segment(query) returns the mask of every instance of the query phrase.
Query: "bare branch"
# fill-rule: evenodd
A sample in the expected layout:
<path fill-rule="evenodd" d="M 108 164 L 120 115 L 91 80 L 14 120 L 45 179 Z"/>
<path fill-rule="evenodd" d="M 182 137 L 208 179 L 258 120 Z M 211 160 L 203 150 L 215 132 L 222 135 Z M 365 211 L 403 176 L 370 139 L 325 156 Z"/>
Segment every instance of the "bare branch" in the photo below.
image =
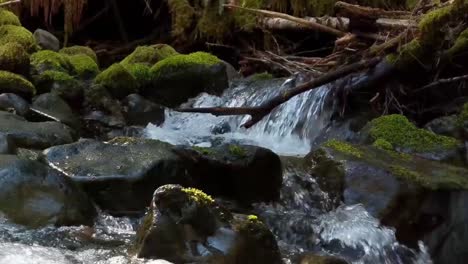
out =
<path fill-rule="evenodd" d="M 19 3 L 22 1 L 20 0 L 11 0 L 13 1 L 9 1 L 2 3 L 0 3 L 0 7 L 3 6 L 11 5 L 12 4 Z"/>
<path fill-rule="evenodd" d="M 461 75 L 463 76 L 459 76 L 445 79 L 440 79 L 416 90 L 415 89 L 414 93 L 420 92 L 420 91 L 436 87 L 442 85 L 456 82 L 467 81 L 468 79 L 468 75 Z"/>

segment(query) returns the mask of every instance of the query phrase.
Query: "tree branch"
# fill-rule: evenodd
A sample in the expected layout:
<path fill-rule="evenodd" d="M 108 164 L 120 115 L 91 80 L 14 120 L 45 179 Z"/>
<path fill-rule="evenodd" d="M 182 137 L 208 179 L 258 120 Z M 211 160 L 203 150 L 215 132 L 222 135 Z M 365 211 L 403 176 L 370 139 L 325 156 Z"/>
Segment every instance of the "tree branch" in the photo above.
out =
<path fill-rule="evenodd" d="M 175 111 L 181 112 L 204 113 L 209 113 L 216 116 L 237 115 L 251 115 L 252 118 L 244 124 L 242 126 L 246 128 L 250 128 L 261 120 L 266 116 L 274 109 L 278 106 L 286 102 L 295 96 L 308 91 L 312 90 L 348 75 L 368 68 L 373 67 L 379 63 L 381 59 L 377 57 L 348 65 L 323 75 L 315 79 L 285 91 L 269 100 L 257 107 L 241 107 L 227 108 L 223 107 L 205 108 L 197 108 L 175 109 Z"/>
<path fill-rule="evenodd" d="M 467 81 L 468 79 L 468 75 L 461 75 L 463 76 L 459 76 L 445 79 L 440 79 L 422 87 L 414 91 L 414 93 L 420 92 L 420 91 L 436 87 L 442 85 L 451 83 L 456 82 Z"/>
<path fill-rule="evenodd" d="M 0 7 L 3 6 L 11 5 L 12 4 L 19 3 L 22 1 L 20 0 L 11 0 L 13 1 L 9 1 L 2 3 L 0 3 Z"/>

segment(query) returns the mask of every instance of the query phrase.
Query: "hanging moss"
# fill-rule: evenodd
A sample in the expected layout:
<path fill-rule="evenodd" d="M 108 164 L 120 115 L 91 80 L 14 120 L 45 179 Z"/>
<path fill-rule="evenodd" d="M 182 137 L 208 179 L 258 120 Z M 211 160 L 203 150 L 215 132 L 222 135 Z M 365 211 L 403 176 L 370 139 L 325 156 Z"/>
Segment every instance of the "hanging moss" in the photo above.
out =
<path fill-rule="evenodd" d="M 10 25 L 21 26 L 21 24 L 19 18 L 12 12 L 2 8 L 0 8 L 0 26 L 5 25 Z"/>
<path fill-rule="evenodd" d="M 23 27 L 19 26 L 11 25 L 4 25 L 0 27 L 0 45 L 2 45 L 11 42 L 16 42 L 23 46 L 28 52 L 33 52 L 38 49 L 34 38 L 32 33 Z"/>
<path fill-rule="evenodd" d="M 453 138 L 439 135 L 427 130 L 418 128 L 408 120 L 405 116 L 399 115 L 386 115 L 370 121 L 370 129 L 369 133 L 373 140 L 383 139 L 396 147 L 407 149 L 418 152 L 431 151 L 441 149 L 449 149 L 456 148 L 458 144 L 457 140 Z"/>
<path fill-rule="evenodd" d="M 95 79 L 95 83 L 104 86 L 109 92 L 112 96 L 119 99 L 124 97 L 137 91 L 137 81 L 129 71 L 119 63 L 115 63 L 107 69 L 99 74 Z"/>
<path fill-rule="evenodd" d="M 0 71 L 0 93 L 14 93 L 28 97 L 32 97 L 36 92 L 34 85 L 30 82 L 20 75 L 5 71 Z"/>
<path fill-rule="evenodd" d="M 4 45 L 0 46 L 0 70 L 8 71 L 20 74 L 29 74 L 29 67 L 30 61 L 29 54 L 25 50 L 22 45 L 15 42 L 11 42 Z"/>
<path fill-rule="evenodd" d="M 125 59 L 121 61 L 121 64 L 125 65 L 138 63 L 141 64 L 146 64 L 150 67 L 159 61 L 171 56 L 179 54 L 176 50 L 169 45 L 163 44 L 157 44 L 150 46 L 142 46 L 138 47 L 129 55 Z"/>
<path fill-rule="evenodd" d="M 179 36 L 183 37 L 189 31 L 192 26 L 195 15 L 195 10 L 190 4 L 188 0 L 168 0 L 168 3 L 172 17 L 172 32 L 173 36 Z"/>
<path fill-rule="evenodd" d="M 55 71 L 59 71 L 67 73 L 73 73 L 73 66 L 70 61 L 69 56 L 62 54 L 49 50 L 42 50 L 31 55 L 31 66 L 33 66 L 35 71 L 39 73 L 50 70 Z"/>
<path fill-rule="evenodd" d="M 69 56 L 70 63 L 71 63 L 75 71 L 78 76 L 85 79 L 89 79 L 95 77 L 99 72 L 99 68 L 95 61 L 89 56 L 84 54 L 77 54 L 79 55 L 75 55 Z"/>
<path fill-rule="evenodd" d="M 86 55 L 93 59 L 96 64 L 98 64 L 98 59 L 96 54 L 91 48 L 84 46 L 73 46 L 69 47 L 65 47 L 58 52 L 64 54 L 69 55 Z"/>

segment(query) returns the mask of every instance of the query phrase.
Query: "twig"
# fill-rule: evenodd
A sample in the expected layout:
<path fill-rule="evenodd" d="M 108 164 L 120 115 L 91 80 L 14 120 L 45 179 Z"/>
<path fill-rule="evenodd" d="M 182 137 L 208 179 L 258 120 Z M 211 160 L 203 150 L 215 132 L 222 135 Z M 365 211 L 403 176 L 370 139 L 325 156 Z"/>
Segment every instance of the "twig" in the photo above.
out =
<path fill-rule="evenodd" d="M 11 0 L 13 1 L 9 1 L 2 3 L 0 3 L 0 7 L 3 6 L 11 5 L 12 4 L 19 3 L 22 1 L 20 0 Z"/>
<path fill-rule="evenodd" d="M 216 116 L 237 115 L 251 115 L 251 119 L 242 125 L 244 128 L 250 128 L 261 120 L 266 116 L 274 109 L 278 106 L 286 102 L 295 96 L 313 89 L 315 89 L 352 73 L 360 71 L 374 66 L 382 60 L 378 57 L 348 65 L 323 75 L 313 80 L 285 91 L 274 97 L 268 101 L 257 107 L 242 107 L 226 108 L 222 107 L 208 108 L 195 108 L 175 109 L 175 111 L 181 112 L 204 113 L 209 113 Z"/>
<path fill-rule="evenodd" d="M 296 17 L 282 13 L 270 11 L 266 10 L 258 9 L 247 8 L 235 5 L 225 4 L 224 7 L 238 9 L 253 13 L 260 14 L 268 17 L 279 18 L 295 22 L 316 30 L 329 33 L 340 37 L 346 34 L 345 32 L 338 30 L 334 28 L 304 19 Z"/>
<path fill-rule="evenodd" d="M 417 93 L 423 90 L 424 90 L 436 87 L 442 85 L 446 84 L 468 80 L 468 75 L 461 75 L 463 76 L 459 76 L 445 79 L 440 79 L 436 81 L 424 86 L 420 88 L 415 90 L 413 93 Z"/>

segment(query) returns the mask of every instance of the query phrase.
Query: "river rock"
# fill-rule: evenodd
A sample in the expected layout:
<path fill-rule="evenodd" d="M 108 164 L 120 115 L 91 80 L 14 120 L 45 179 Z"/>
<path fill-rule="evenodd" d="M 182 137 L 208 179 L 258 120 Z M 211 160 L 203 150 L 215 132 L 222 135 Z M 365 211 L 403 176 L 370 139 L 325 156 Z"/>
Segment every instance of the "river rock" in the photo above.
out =
<path fill-rule="evenodd" d="M 73 112 L 69 105 L 59 96 L 53 93 L 47 93 L 39 96 L 34 100 L 30 110 L 34 112 L 38 115 L 43 116 L 46 120 L 50 120 L 60 122 L 71 127 L 75 129 L 80 129 L 80 123 L 78 119 Z"/>
<path fill-rule="evenodd" d="M 282 177 L 281 166 L 278 156 L 271 151 L 257 147 L 243 146 L 221 146 L 213 151 L 199 148 L 195 150 L 175 146 L 155 140 L 131 138 L 117 138 L 105 143 L 94 140 L 83 140 L 72 144 L 53 147 L 45 151 L 47 161 L 82 185 L 85 190 L 92 196 L 101 208 L 113 214 L 125 214 L 142 212 L 151 200 L 154 190 L 165 184 L 180 184 L 184 186 L 193 186 L 204 190 L 211 194 L 223 196 L 247 203 L 257 201 L 268 201 L 278 198 Z"/>
<path fill-rule="evenodd" d="M 165 185 L 156 190 L 149 210 L 142 222 L 137 234 L 135 249 L 138 257 L 149 258 L 161 258 L 176 263 L 185 263 L 189 262 L 202 263 L 266 263 L 271 264 L 282 263 L 278 247 L 274 236 L 263 223 L 255 216 L 233 215 L 219 205 L 209 196 L 199 190 L 191 188 L 184 188 L 179 185 Z"/>
<path fill-rule="evenodd" d="M 468 215 L 462 204 L 468 203 L 468 170 L 463 168 L 428 160 L 415 156 L 396 152 L 390 149 L 368 146 L 357 146 L 337 141 L 329 141 L 320 148 L 306 156 L 312 173 L 322 187 L 329 192 L 332 197 L 337 197 L 346 204 L 363 204 L 368 212 L 382 221 L 382 223 L 396 228 L 396 237 L 402 242 L 412 247 L 417 247 L 417 241 L 422 240 L 428 245 L 431 254 L 437 263 L 463 263 L 467 261 L 468 251 L 462 245 L 468 243 L 466 233 L 468 229 Z"/>
<path fill-rule="evenodd" d="M 457 123 L 457 117 L 456 115 L 452 115 L 450 116 L 446 116 L 437 118 L 433 120 L 432 120 L 425 125 L 424 128 L 437 134 L 452 137 L 458 138 L 459 136 L 459 129 Z"/>
<path fill-rule="evenodd" d="M 96 211 L 89 199 L 71 180 L 52 169 L 38 162 L 29 160 L 24 160 L 12 155 L 0 155 L 0 198 L 0 210 L 10 219 L 16 223 L 32 227 L 38 227 L 51 224 L 59 226 L 68 225 L 92 225 L 96 215 Z"/>
<path fill-rule="evenodd" d="M 122 103 L 124 108 L 124 112 L 128 125 L 134 125 L 145 126 L 149 123 L 159 125 L 163 123 L 165 118 L 165 112 L 163 107 L 152 102 L 137 94 L 131 94 L 124 99 Z"/>
<path fill-rule="evenodd" d="M 153 84 L 142 91 L 143 95 L 149 97 L 153 101 L 169 107 L 175 107 L 202 92 L 206 92 L 210 94 L 220 95 L 228 86 L 228 80 L 226 70 L 226 65 L 216 57 L 210 54 L 202 52 L 198 52 L 187 55 L 175 55 L 158 62 L 151 68 L 150 73 L 153 79 Z"/>
<path fill-rule="evenodd" d="M 4 111 L 13 112 L 18 115 L 23 116 L 27 114 L 29 110 L 29 106 L 28 102 L 19 96 L 15 94 L 11 93 L 2 93 L 4 94 L 0 94 L 0 111 Z"/>
<path fill-rule="evenodd" d="M 59 51 L 60 47 L 60 42 L 54 35 L 47 31 L 42 29 L 37 29 L 34 33 L 34 39 L 35 37 L 37 43 L 42 49 L 46 50 Z"/>
<path fill-rule="evenodd" d="M 15 146 L 13 141 L 9 135 L 2 133 L 0 133 L 0 154 L 10 154 L 14 153 Z"/>
<path fill-rule="evenodd" d="M 0 133 L 7 135 L 12 139 L 16 146 L 20 147 L 36 149 L 42 149 L 57 145 L 65 144 L 73 142 L 72 130 L 67 126 L 57 122 L 28 122 L 23 118 L 14 114 L 0 111 Z"/>

